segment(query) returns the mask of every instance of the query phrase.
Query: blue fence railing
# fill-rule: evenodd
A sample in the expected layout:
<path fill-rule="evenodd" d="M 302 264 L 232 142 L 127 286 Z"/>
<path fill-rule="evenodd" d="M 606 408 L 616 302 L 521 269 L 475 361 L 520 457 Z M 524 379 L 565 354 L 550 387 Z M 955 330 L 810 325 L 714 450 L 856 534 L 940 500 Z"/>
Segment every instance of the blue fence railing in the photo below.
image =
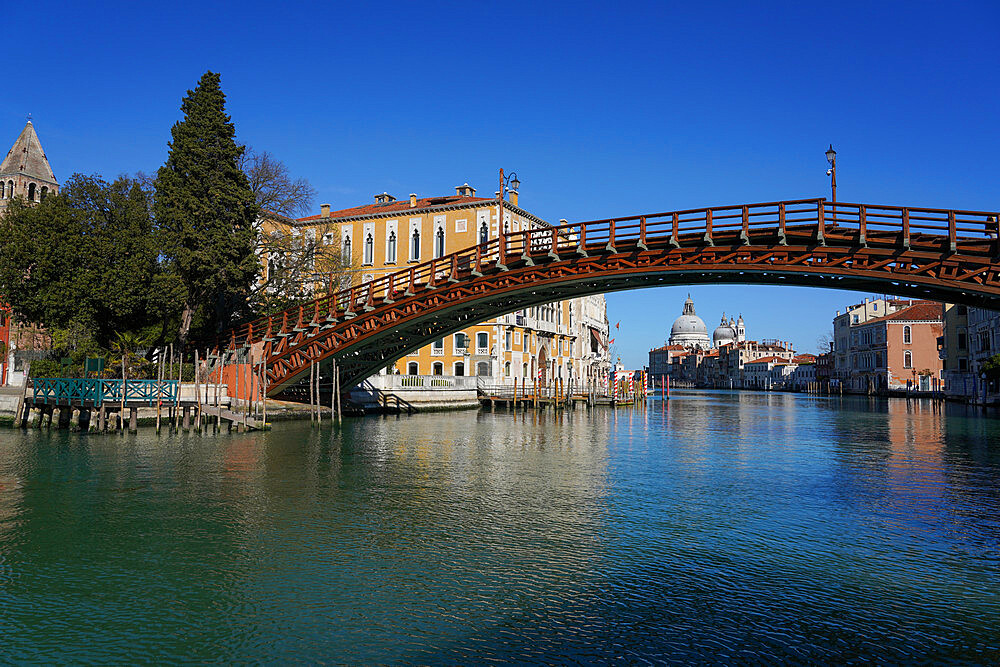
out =
<path fill-rule="evenodd" d="M 34 400 L 48 402 L 92 402 L 96 407 L 105 402 L 121 402 L 123 398 L 128 403 L 144 403 L 155 406 L 159 402 L 174 402 L 178 397 L 179 383 L 175 380 L 130 380 L 108 379 L 54 378 L 36 378 L 32 380 Z"/>

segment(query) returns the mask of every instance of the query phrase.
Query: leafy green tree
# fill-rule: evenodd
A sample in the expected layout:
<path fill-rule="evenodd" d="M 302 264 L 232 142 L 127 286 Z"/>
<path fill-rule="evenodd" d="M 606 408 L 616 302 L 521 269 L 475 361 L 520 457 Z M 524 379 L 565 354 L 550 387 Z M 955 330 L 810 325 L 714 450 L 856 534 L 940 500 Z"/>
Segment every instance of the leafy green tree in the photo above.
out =
<path fill-rule="evenodd" d="M 166 300 L 171 294 L 167 281 L 160 273 L 156 234 L 152 219 L 150 194 L 138 181 L 122 176 L 110 184 L 97 177 L 74 174 L 66 183 L 58 196 L 50 196 L 34 206 L 16 198 L 0 223 L 0 290 L 20 321 L 39 323 L 51 332 L 60 350 L 85 354 L 108 345 L 117 333 L 153 325 L 173 307 Z"/>
<path fill-rule="evenodd" d="M 993 380 L 1000 378 L 1000 353 L 999 353 L 992 356 L 985 361 L 981 367 L 987 378 Z"/>
<path fill-rule="evenodd" d="M 247 315 L 247 300 L 258 270 L 255 248 L 255 229 L 258 207 L 247 177 L 239 167 L 244 148 L 235 142 L 235 127 L 226 113 L 219 73 L 205 72 L 194 90 L 189 92 L 180 105 L 185 118 L 172 127 L 168 158 L 157 174 L 154 207 L 155 216 L 164 233 L 164 250 L 169 268 L 178 278 L 182 289 L 182 305 L 178 337 L 182 343 L 187 340 L 192 326 L 200 326 L 205 333 L 221 331 L 237 318 Z"/>

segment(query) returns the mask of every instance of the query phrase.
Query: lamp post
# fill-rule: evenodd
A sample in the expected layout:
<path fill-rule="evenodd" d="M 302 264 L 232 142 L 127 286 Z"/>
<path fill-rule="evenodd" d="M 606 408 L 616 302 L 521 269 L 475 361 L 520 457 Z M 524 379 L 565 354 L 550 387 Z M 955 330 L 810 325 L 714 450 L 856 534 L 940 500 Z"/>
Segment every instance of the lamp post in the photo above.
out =
<path fill-rule="evenodd" d="M 836 168 L 836 152 L 832 147 L 831 143 L 825 154 L 828 162 L 831 166 L 827 173 L 831 178 L 832 203 L 836 205 L 837 197 Z"/>
<path fill-rule="evenodd" d="M 499 171 L 499 183 L 498 198 L 502 201 L 506 192 L 518 192 L 520 183 L 515 171 L 505 177 L 502 167 Z"/>

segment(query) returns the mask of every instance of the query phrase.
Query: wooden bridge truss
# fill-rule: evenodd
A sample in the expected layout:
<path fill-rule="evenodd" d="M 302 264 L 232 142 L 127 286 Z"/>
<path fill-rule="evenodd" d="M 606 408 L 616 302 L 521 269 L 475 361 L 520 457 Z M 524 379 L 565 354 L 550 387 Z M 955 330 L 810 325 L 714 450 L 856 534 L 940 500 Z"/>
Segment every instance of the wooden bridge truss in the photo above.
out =
<path fill-rule="evenodd" d="M 494 240 L 329 294 L 310 302 L 243 325 L 220 341 L 220 349 L 256 348 L 266 361 L 269 394 L 276 393 L 308 374 L 311 363 L 337 358 L 342 386 L 351 386 L 412 351 L 476 323 L 526 307 L 584 295 L 667 285 L 709 283 L 782 284 L 881 292 L 1000 309 L 1000 232 L 997 213 L 828 202 L 824 198 L 706 208 L 584 222 L 503 234 Z"/>

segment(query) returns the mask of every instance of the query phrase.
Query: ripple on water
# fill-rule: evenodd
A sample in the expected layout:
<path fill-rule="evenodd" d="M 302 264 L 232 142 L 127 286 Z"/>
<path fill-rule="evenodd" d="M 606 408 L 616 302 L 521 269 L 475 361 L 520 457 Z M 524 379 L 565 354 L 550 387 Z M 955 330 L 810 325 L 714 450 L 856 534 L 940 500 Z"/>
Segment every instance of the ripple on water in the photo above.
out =
<path fill-rule="evenodd" d="M 267 434 L 84 437 L 56 432 L 11 432 L 0 444 L 0 659 L 37 662 L 125 661 L 540 662 L 852 662 L 997 662 L 1000 658 L 1000 455 L 999 421 L 931 403 L 726 392 L 677 392 L 668 402 L 652 401 L 646 410 L 580 410 L 563 414 L 458 413 L 350 420 L 339 430 L 283 423 Z"/>

